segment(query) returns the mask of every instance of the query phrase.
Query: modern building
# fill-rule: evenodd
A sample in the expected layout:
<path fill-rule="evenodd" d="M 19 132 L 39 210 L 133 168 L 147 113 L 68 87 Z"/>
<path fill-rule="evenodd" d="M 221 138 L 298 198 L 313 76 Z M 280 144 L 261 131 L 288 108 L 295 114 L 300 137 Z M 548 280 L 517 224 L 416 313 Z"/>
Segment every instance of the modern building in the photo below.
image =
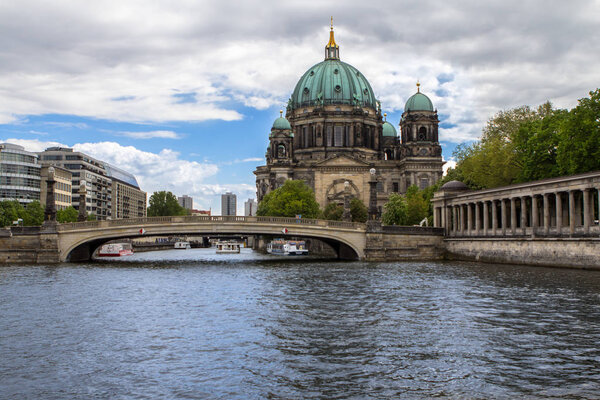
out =
<path fill-rule="evenodd" d="M 230 192 L 227 192 L 221 196 L 221 216 L 233 216 L 237 215 L 237 199 L 236 195 Z"/>
<path fill-rule="evenodd" d="M 17 200 L 24 206 L 33 201 L 40 200 L 41 170 L 41 166 L 38 162 L 38 156 L 34 153 L 26 151 L 22 146 L 6 143 L 0 144 L 0 201 L 9 200 Z"/>
<path fill-rule="evenodd" d="M 93 214 L 100 220 L 119 218 L 141 217 L 146 215 L 146 193 L 140 190 L 138 183 L 132 174 L 83 153 L 74 151 L 70 148 L 52 147 L 39 154 L 40 162 L 46 166 L 59 166 L 72 172 L 72 205 L 79 210 L 79 190 L 81 181 L 85 181 L 87 190 L 86 201 L 86 210 L 88 214 Z"/>
<path fill-rule="evenodd" d="M 292 93 L 287 105 L 285 118 L 282 113 L 274 122 L 270 132 L 265 165 L 255 169 L 258 202 L 266 194 L 282 185 L 288 179 L 303 180 L 314 190 L 317 202 L 323 207 L 332 202 L 343 203 L 346 181 L 352 196 L 359 198 L 365 205 L 369 205 L 369 182 L 372 178 L 370 171 L 374 169 L 374 177 L 377 181 L 377 203 L 380 208 L 391 193 L 405 193 L 410 184 L 424 188 L 437 182 L 443 176 L 441 150 L 438 138 L 438 115 L 430 99 L 420 91 L 420 87 L 417 82 L 417 92 L 407 99 L 400 122 L 401 136 L 397 134 L 395 127 L 387 120 L 368 80 L 360 71 L 340 59 L 340 49 L 335 40 L 332 26 L 329 41 L 325 47 L 325 60 L 311 67 L 301 76 Z"/>
<path fill-rule="evenodd" d="M 54 181 L 55 179 L 54 191 L 55 205 L 57 210 L 63 210 L 72 205 L 72 173 L 66 169 L 58 166 L 54 166 Z M 41 171 L 41 189 L 40 202 L 45 205 L 47 197 L 47 186 L 48 170 L 49 166 L 42 166 Z"/>
<path fill-rule="evenodd" d="M 192 209 L 190 213 L 190 215 L 195 216 L 206 216 L 210 217 L 211 215 L 211 210 L 202 210 Z"/>
<path fill-rule="evenodd" d="M 249 199 L 244 203 L 245 209 L 245 216 L 256 216 L 257 206 L 257 202 L 253 199 Z"/>
<path fill-rule="evenodd" d="M 104 163 L 107 174 L 112 179 L 112 209 L 113 219 L 145 217 L 147 214 L 147 193 L 141 190 L 135 177 L 131 174 L 121 169 L 107 163 Z"/>
<path fill-rule="evenodd" d="M 191 210 L 193 209 L 193 198 L 187 195 L 183 195 L 183 196 L 177 198 L 180 206 L 186 209 Z"/>

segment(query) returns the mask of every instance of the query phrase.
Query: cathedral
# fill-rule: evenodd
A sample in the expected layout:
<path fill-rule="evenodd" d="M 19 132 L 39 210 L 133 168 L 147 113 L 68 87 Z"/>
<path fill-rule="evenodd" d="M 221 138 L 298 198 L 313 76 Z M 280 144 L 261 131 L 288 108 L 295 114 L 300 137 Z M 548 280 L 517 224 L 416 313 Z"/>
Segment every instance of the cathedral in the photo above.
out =
<path fill-rule="evenodd" d="M 317 201 L 323 208 L 332 202 L 343 203 L 345 188 L 349 188 L 351 196 L 360 199 L 365 205 L 369 205 L 369 181 L 373 172 L 377 182 L 377 205 L 380 211 L 391 193 L 404 194 L 409 186 L 414 185 L 424 188 L 437 182 L 442 176 L 442 165 L 441 148 L 438 141 L 438 114 L 429 98 L 421 92 L 417 82 L 417 92 L 407 100 L 400 122 L 400 137 L 393 125 L 387 121 L 366 77 L 354 67 L 340 60 L 340 50 L 334 39 L 333 27 L 331 27 L 330 38 L 325 48 L 325 60 L 309 68 L 299 80 L 288 102 L 285 114 L 275 120 L 271 129 L 266 156 L 266 164 L 255 169 L 258 201 L 271 191 L 281 186 L 287 179 L 302 180 L 314 190 Z"/>

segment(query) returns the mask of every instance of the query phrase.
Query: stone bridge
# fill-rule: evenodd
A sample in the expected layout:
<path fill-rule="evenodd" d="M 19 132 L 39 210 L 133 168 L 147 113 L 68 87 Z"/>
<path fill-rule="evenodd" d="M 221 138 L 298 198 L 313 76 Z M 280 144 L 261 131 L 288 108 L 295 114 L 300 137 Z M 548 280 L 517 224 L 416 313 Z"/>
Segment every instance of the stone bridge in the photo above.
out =
<path fill-rule="evenodd" d="M 269 235 L 287 237 L 317 238 L 331 245 L 341 259 L 363 259 L 366 242 L 366 225 L 361 223 L 276 217 L 209 216 L 168 216 L 71 223 L 56 225 L 57 241 L 59 261 L 80 261 L 89 259 L 95 250 L 105 242 L 116 239 L 135 238 L 142 236 L 191 235 L 203 236 L 235 234 L 240 235 Z M 287 233 L 283 234 L 283 228 L 287 229 Z"/>

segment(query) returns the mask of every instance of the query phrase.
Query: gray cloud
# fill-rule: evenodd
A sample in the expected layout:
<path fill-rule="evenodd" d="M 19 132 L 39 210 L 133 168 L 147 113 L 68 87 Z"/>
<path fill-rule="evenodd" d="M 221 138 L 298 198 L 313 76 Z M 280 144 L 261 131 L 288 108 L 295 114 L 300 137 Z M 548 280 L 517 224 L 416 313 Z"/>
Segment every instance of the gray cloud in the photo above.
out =
<path fill-rule="evenodd" d="M 600 60 L 599 2 L 578 0 L 560 3 L 539 0 L 527 1 L 378 2 L 350 1 L 342 3 L 324 0 L 317 5 L 303 1 L 277 2 L 182 2 L 158 1 L 44 2 L 24 0 L 0 3 L 0 122 L 14 121 L 18 116 L 46 113 L 60 113 L 134 122 L 219 119 L 232 120 L 243 117 L 230 106 L 231 101 L 260 109 L 285 103 L 297 80 L 308 67 L 322 59 L 323 46 L 327 40 L 329 16 L 334 12 L 336 33 L 342 59 L 360 69 L 371 82 L 385 109 L 399 111 L 413 92 L 416 79 L 452 127 L 441 132 L 445 141 L 454 142 L 477 137 L 485 120 L 499 110 L 524 104 L 537 105 L 549 99 L 559 107 L 570 107 L 598 85 L 597 66 Z"/>

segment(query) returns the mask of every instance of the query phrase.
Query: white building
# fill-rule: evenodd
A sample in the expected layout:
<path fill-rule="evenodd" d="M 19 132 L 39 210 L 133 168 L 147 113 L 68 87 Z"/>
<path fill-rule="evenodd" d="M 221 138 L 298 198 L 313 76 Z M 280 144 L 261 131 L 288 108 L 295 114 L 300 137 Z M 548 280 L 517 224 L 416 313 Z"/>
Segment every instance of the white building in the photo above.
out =
<path fill-rule="evenodd" d="M 245 216 L 256 216 L 257 209 L 258 203 L 253 199 L 249 199 L 244 203 L 245 209 Z"/>

